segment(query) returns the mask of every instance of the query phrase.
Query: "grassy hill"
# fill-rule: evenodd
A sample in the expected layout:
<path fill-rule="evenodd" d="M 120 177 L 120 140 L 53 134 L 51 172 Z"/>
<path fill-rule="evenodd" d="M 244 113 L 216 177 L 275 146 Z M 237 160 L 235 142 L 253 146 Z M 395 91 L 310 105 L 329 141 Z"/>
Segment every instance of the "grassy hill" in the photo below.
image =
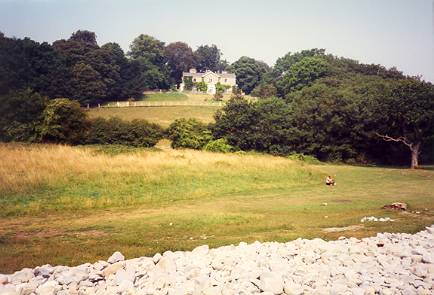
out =
<path fill-rule="evenodd" d="M 165 143 L 152 149 L 140 149 L 121 147 L 73 147 L 53 145 L 31 145 L 1 144 L 0 179 L 0 272 L 9 272 L 20 268 L 48 263 L 72 265 L 105 258 L 118 249 L 129 257 L 148 255 L 167 250 L 191 249 L 198 245 L 207 244 L 213 247 L 243 241 L 286 241 L 300 237 L 334 239 L 342 235 L 361 237 L 384 231 L 414 232 L 434 222 L 434 171 L 349 166 L 324 164 L 312 165 L 283 158 L 257 154 L 220 154 L 187 150 L 172 150 Z M 381 209 L 382 205 L 397 201 L 408 202 L 411 212 L 390 212 Z M 394 222 L 360 224 L 360 218 L 371 215 L 393 217 Z M 322 183 L 327 174 L 335 175 L 338 185 L 334 187 L 327 187 Z M 324 232 L 326 228 L 356 226 L 340 232 Z"/>
<path fill-rule="evenodd" d="M 209 123 L 214 121 L 214 114 L 222 106 L 212 105 L 212 95 L 208 94 L 192 93 L 166 92 L 151 92 L 144 95 L 143 101 L 154 103 L 160 102 L 169 104 L 172 102 L 181 102 L 188 105 L 144 107 L 100 108 L 94 108 L 89 110 L 88 113 L 91 118 L 101 117 L 105 118 L 118 117 L 125 120 L 144 119 L 167 128 L 175 119 L 186 118 L 195 118 L 205 123 Z M 203 106 L 197 106 L 196 103 L 208 103 L 211 105 Z M 231 95 L 226 95 L 222 100 L 228 100 Z M 245 98 L 254 100 L 255 98 L 248 96 Z"/>

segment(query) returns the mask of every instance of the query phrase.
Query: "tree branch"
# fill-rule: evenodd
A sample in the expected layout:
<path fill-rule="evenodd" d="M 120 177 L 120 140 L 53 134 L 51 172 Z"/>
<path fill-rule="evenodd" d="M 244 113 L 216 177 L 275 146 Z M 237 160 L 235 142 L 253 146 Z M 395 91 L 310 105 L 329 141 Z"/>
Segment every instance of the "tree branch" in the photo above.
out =
<path fill-rule="evenodd" d="M 375 132 L 376 135 L 386 141 L 401 142 L 407 146 L 411 148 L 413 145 L 412 143 L 408 142 L 406 138 L 404 137 L 402 137 L 394 138 L 387 135 L 383 135 L 378 133 L 379 132 Z"/>

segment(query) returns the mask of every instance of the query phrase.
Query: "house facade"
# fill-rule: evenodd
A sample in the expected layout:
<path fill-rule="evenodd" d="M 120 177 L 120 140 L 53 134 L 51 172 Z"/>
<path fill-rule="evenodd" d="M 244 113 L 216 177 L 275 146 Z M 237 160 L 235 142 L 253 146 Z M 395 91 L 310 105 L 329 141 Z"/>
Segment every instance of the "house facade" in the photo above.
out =
<path fill-rule="evenodd" d="M 199 73 L 194 69 L 192 69 L 188 72 L 183 73 L 182 81 L 183 81 L 180 85 L 180 91 L 185 91 L 185 78 L 191 77 L 193 85 L 199 82 L 205 82 L 207 86 L 207 93 L 212 94 L 216 94 L 216 84 L 219 83 L 227 86 L 226 93 L 232 92 L 232 87 L 236 85 L 236 78 L 235 74 L 224 72 L 220 73 L 216 73 L 211 71 L 207 71 L 203 73 Z M 195 86 L 193 86 L 193 91 L 196 91 Z"/>

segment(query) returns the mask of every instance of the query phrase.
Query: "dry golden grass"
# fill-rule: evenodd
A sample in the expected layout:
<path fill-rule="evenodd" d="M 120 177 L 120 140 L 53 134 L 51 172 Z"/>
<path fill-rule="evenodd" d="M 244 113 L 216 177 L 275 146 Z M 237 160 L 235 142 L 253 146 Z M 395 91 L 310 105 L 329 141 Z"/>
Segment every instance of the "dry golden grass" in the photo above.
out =
<path fill-rule="evenodd" d="M 167 149 L 159 151 L 141 150 L 126 154 L 112 155 L 101 153 L 96 153 L 94 148 L 90 147 L 79 148 L 59 145 L 38 145 L 0 144 L 0 153 L 2 157 L 0 164 L 0 192 L 4 194 L 13 193 L 23 193 L 43 185 L 55 185 L 59 182 L 67 181 L 73 178 L 89 179 L 100 174 L 113 175 L 132 174 L 139 173 L 146 182 L 164 176 L 169 168 L 189 171 L 200 174 L 205 173 L 210 170 L 218 170 L 223 172 L 238 171 L 256 171 L 273 170 L 277 167 L 281 169 L 287 169 L 295 165 L 292 161 L 279 157 L 255 155 L 222 154 L 190 150 L 179 150 Z"/>

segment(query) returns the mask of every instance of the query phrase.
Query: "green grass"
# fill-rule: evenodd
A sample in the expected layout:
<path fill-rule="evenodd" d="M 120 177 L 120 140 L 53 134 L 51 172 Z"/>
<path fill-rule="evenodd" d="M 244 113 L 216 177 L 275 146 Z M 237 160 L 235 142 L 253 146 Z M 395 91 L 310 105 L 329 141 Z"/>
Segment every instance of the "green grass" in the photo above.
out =
<path fill-rule="evenodd" d="M 434 222 L 434 171 L 350 166 L 325 164 L 314 165 L 266 155 L 252 154 L 241 155 L 208 153 L 197 151 L 174 151 L 163 145 L 150 150 L 115 147 L 81 147 L 0 145 L 0 151 L 5 161 L 0 164 L 0 274 L 47 263 L 72 265 L 106 258 L 118 249 L 129 258 L 171 250 L 188 250 L 205 243 L 212 247 L 245 241 L 288 241 L 299 237 L 335 239 L 342 235 L 360 237 L 370 236 L 378 232 L 415 232 Z M 358 225 L 362 216 L 391 216 L 397 221 L 388 223 L 368 223 L 361 229 L 349 232 L 325 233 L 323 228 Z M 404 213 L 381 210 L 382 205 L 396 201 L 408 202 L 411 212 Z M 326 187 L 322 181 L 327 174 L 336 175 L 337 187 Z"/>
<path fill-rule="evenodd" d="M 165 101 L 163 102 L 170 101 L 185 101 L 189 99 L 189 98 L 190 97 L 183 93 L 175 92 L 155 92 L 153 93 L 149 93 L 145 94 L 143 100 L 148 101 Z"/>
<path fill-rule="evenodd" d="M 193 104 L 197 103 L 206 102 L 212 102 L 213 96 L 209 94 L 195 93 L 163 92 L 151 92 L 145 94 L 143 100 L 151 102 L 162 102 L 166 103 L 175 102 L 191 103 L 193 105 L 179 106 L 166 106 L 148 107 L 96 108 L 91 109 L 87 112 L 91 118 L 101 117 L 105 118 L 118 117 L 125 120 L 144 119 L 167 128 L 175 119 L 186 118 L 194 118 L 205 123 L 209 123 L 214 122 L 214 115 L 217 110 L 221 108 L 220 106 L 208 105 L 210 106 L 198 106 Z M 255 98 L 246 95 L 246 99 L 251 100 L 255 100 Z M 224 100 L 230 100 L 230 95 L 225 95 Z"/>

